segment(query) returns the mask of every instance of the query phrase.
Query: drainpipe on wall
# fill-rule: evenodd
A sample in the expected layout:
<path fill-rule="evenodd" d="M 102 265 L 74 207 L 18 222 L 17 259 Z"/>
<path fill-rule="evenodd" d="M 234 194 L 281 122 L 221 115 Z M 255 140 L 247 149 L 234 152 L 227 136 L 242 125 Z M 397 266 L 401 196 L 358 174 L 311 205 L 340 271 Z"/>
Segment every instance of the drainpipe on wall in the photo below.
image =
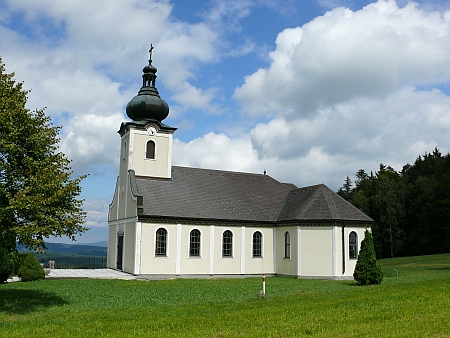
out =
<path fill-rule="evenodd" d="M 345 272 L 345 229 L 346 223 L 345 220 L 342 226 L 342 273 L 344 276 Z"/>

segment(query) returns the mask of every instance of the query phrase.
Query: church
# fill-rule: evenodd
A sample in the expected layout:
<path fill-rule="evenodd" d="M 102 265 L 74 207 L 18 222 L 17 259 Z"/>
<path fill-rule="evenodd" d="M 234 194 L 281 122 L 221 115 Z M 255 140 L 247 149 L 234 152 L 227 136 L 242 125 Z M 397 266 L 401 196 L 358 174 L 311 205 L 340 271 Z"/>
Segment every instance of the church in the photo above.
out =
<path fill-rule="evenodd" d="M 149 64 L 143 68 L 143 84 L 137 95 L 127 104 L 126 112 L 131 121 L 122 123 L 118 132 L 121 138 L 119 175 L 117 181 L 114 196 L 109 208 L 108 267 L 151 279 L 185 277 L 218 277 L 274 275 L 307 278 L 352 279 L 364 231 L 373 224 L 373 220 L 323 184 L 299 188 L 293 184 L 280 182 L 266 174 L 250 173 L 176 166 L 172 165 L 173 136 L 176 129 L 161 122 L 169 115 L 169 106 L 160 96 L 156 87 L 156 69 L 152 64 L 151 50 Z"/>

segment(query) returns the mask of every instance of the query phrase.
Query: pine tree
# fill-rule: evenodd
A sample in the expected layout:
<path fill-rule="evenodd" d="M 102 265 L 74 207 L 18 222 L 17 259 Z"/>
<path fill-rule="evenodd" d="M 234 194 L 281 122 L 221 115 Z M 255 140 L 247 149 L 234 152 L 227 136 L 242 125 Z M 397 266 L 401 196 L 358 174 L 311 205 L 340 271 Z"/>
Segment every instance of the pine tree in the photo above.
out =
<path fill-rule="evenodd" d="M 73 239 L 75 235 L 88 230 L 82 226 L 86 214 L 82 210 L 82 200 L 77 199 L 81 191 L 80 182 L 84 177 L 71 179 L 70 161 L 62 153 L 58 152 L 59 134 L 60 127 L 53 126 L 50 122 L 50 118 L 46 116 L 43 109 L 31 111 L 26 108 L 27 95 L 28 91 L 22 89 L 22 83 L 16 83 L 14 79 L 14 73 L 7 74 L 2 60 L 0 57 L 0 243 L 8 240 L 6 247 L 15 249 L 15 241 L 37 250 L 44 249 L 44 239 L 50 236 L 67 236 Z"/>
<path fill-rule="evenodd" d="M 367 229 L 365 232 L 365 237 L 362 242 L 360 251 L 358 257 L 357 263 L 353 275 L 355 280 L 361 285 L 369 285 L 380 284 L 383 278 L 383 274 L 380 267 L 376 261 L 376 256 L 374 248 L 372 234 Z"/>

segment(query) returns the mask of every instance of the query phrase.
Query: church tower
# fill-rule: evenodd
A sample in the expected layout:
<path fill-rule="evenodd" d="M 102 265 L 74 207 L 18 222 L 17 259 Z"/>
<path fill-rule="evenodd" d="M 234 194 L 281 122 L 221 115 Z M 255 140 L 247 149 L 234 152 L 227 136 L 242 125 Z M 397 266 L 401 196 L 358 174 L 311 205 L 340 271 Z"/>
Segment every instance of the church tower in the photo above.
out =
<path fill-rule="evenodd" d="M 166 179 L 171 179 L 172 153 L 172 148 L 173 134 L 177 128 L 170 127 L 161 122 L 169 115 L 169 105 L 163 100 L 162 100 L 156 87 L 156 74 L 157 70 L 152 64 L 152 46 L 150 50 L 150 54 L 149 63 L 143 69 L 143 84 L 137 95 L 129 102 L 126 108 L 126 112 L 128 116 L 133 121 L 123 123 L 118 132 L 121 137 L 120 178 L 121 184 L 126 179 L 128 170 L 134 170 L 135 176 L 142 176 Z"/>

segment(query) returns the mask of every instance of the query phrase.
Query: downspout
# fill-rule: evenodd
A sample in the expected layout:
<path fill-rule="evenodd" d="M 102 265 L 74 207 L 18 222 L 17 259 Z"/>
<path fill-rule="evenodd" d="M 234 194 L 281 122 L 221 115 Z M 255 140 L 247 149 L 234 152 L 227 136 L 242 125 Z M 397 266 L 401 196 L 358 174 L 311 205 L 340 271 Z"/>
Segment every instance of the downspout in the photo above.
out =
<path fill-rule="evenodd" d="M 342 273 L 344 276 L 345 272 L 345 267 L 346 269 L 345 262 L 345 229 L 346 223 L 345 220 L 342 226 Z"/>

